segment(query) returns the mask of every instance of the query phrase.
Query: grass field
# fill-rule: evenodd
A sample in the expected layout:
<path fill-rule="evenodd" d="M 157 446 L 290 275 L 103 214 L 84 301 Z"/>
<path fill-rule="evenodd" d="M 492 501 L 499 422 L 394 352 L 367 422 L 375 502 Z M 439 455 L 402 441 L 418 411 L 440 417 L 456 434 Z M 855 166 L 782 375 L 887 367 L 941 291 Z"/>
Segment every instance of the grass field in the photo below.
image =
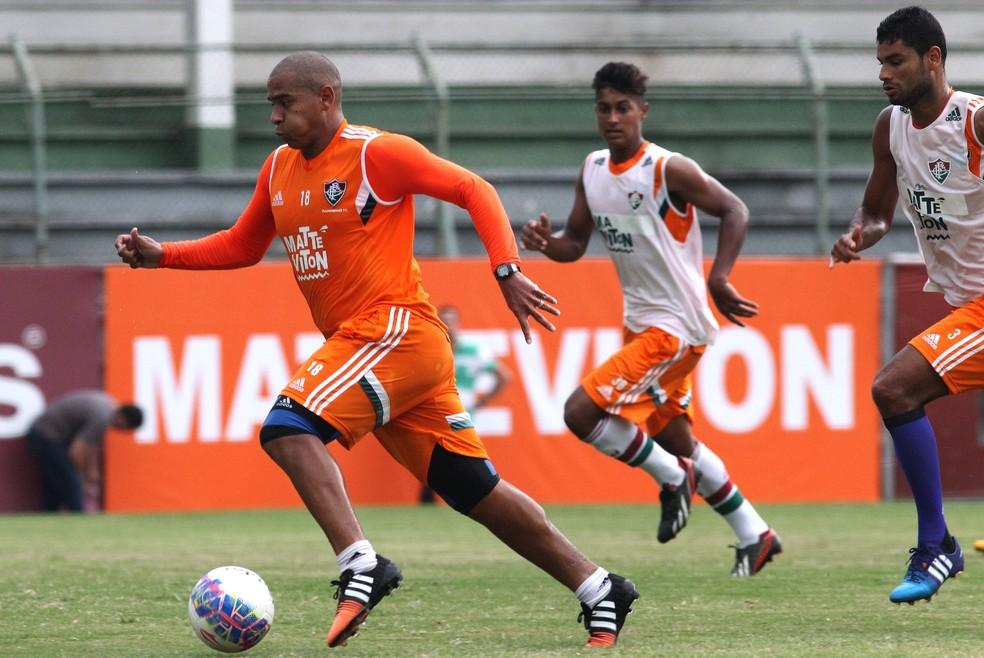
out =
<path fill-rule="evenodd" d="M 586 634 L 576 620 L 579 607 L 573 595 L 505 549 L 478 526 L 443 508 L 364 508 L 358 511 L 375 548 L 402 565 L 405 584 L 375 610 L 360 634 L 344 648 L 330 650 L 322 643 L 334 605 L 328 583 L 338 572 L 328 546 L 306 513 L 300 510 L 151 516 L 0 516 L 0 656 L 219 656 L 191 635 L 187 620 L 187 596 L 200 574 L 217 565 L 238 564 L 257 570 L 270 586 L 278 609 L 271 633 L 248 654 L 256 657 L 332 655 L 386 657 L 429 656 L 567 656 L 593 653 L 581 648 Z M 656 508 L 639 506 L 549 507 L 553 520 L 596 561 L 635 580 L 642 595 L 612 656 L 984 656 L 984 558 L 971 549 L 974 538 L 984 537 L 984 502 L 952 502 L 947 505 L 948 519 L 967 550 L 968 572 L 946 585 L 934 602 L 901 607 L 890 604 L 886 596 L 902 575 L 915 526 L 911 504 L 760 507 L 784 538 L 787 551 L 755 578 L 735 579 L 728 575 L 733 555 L 730 529 L 705 506 L 699 507 L 685 532 L 667 546 L 655 542 Z"/>

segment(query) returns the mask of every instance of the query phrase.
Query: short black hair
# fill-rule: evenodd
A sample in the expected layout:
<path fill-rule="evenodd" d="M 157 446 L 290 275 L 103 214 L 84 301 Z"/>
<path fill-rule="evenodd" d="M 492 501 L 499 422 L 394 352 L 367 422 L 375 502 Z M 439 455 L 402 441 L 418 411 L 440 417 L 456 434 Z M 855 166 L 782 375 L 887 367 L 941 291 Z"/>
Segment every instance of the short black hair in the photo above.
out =
<path fill-rule="evenodd" d="M 941 58 L 944 63 L 947 55 L 945 35 L 939 22 L 929 11 L 922 7 L 916 6 L 909 6 L 897 10 L 884 19 L 877 28 L 876 37 L 877 43 L 891 43 L 899 39 L 911 47 L 922 57 L 932 46 L 939 46 L 941 53 Z"/>
<path fill-rule="evenodd" d="M 142 425 L 144 416 L 142 409 L 140 407 L 133 404 L 123 404 L 118 408 L 118 412 L 129 428 L 134 429 L 138 428 Z"/>
<path fill-rule="evenodd" d="M 299 86 L 318 95 L 324 86 L 331 86 L 334 90 L 337 97 L 341 98 L 341 77 L 335 64 L 323 54 L 315 51 L 301 51 L 290 54 L 279 62 L 271 72 L 269 77 L 286 72 L 294 73 Z"/>
<path fill-rule="evenodd" d="M 646 93 L 646 82 L 648 78 L 638 67 L 633 64 L 622 62 L 609 62 L 600 68 L 595 74 L 592 84 L 596 97 L 603 88 L 609 87 L 619 92 L 643 98 Z"/>

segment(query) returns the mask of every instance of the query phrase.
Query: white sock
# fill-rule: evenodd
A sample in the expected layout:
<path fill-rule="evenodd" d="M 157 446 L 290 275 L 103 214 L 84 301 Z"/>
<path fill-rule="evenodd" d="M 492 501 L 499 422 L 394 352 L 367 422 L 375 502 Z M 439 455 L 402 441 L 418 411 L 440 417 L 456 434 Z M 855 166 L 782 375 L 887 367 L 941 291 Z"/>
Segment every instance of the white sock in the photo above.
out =
<path fill-rule="evenodd" d="M 364 539 L 356 542 L 352 544 L 337 555 L 337 559 L 341 573 L 349 569 L 356 573 L 365 573 L 375 568 L 377 564 L 377 560 L 376 553 L 369 541 Z"/>
<path fill-rule="evenodd" d="M 639 467 L 648 473 L 660 484 L 678 485 L 683 482 L 686 476 L 676 457 L 670 454 L 642 432 L 635 424 L 619 416 L 606 415 L 583 440 L 607 455 L 612 456 L 634 467 Z"/>
<path fill-rule="evenodd" d="M 592 608 L 609 594 L 611 587 L 611 582 L 609 576 L 609 572 L 602 567 L 598 567 L 577 589 L 575 593 L 578 599 L 588 607 Z"/>
<path fill-rule="evenodd" d="M 743 548 L 757 542 L 761 534 L 769 528 L 768 524 L 761 518 L 751 503 L 745 500 L 737 486 L 732 482 L 723 461 L 704 444 L 698 441 L 692 456 L 696 469 L 700 476 L 698 482 L 697 491 L 731 526 L 738 540 L 738 546 Z"/>

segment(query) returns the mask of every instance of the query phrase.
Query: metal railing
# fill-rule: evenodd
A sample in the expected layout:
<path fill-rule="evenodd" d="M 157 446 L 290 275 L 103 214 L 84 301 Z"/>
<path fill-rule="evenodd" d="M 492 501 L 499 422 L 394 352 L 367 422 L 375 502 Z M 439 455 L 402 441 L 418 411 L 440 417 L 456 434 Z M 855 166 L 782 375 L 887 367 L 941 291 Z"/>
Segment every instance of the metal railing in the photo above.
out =
<path fill-rule="evenodd" d="M 450 155 L 450 94 L 447 86 L 438 73 L 433 63 L 433 57 L 427 42 L 418 34 L 413 34 L 413 44 L 423 74 L 437 99 L 431 118 L 435 140 L 435 153 L 446 160 Z M 453 208 L 446 202 L 440 202 L 438 211 L 439 233 L 442 253 L 449 257 L 457 257 L 460 253 L 454 221 Z"/>
<path fill-rule="evenodd" d="M 799 31 L 796 35 L 805 81 L 812 94 L 812 110 L 814 146 L 816 210 L 816 255 L 824 255 L 830 247 L 829 186 L 830 161 L 829 154 L 829 123 L 825 84 L 818 73 L 811 43 L 805 33 Z"/>
<path fill-rule="evenodd" d="M 48 242 L 47 201 L 46 128 L 43 93 L 41 84 L 30 59 L 26 45 L 14 35 L 10 39 L 12 49 L 21 83 L 28 98 L 28 127 L 30 134 L 33 170 L 35 214 L 35 258 L 37 265 L 46 263 Z"/>

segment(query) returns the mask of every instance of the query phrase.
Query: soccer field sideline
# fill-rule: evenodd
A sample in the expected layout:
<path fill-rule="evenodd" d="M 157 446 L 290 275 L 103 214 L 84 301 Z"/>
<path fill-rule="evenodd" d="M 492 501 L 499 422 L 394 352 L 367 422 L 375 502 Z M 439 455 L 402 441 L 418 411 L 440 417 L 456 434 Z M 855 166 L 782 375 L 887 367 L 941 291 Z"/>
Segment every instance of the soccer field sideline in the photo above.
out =
<path fill-rule="evenodd" d="M 378 550 L 404 568 L 405 584 L 374 610 L 362 632 L 344 648 L 329 650 L 323 641 L 334 605 L 328 581 L 338 575 L 330 548 L 304 510 L 196 514 L 75 516 L 12 515 L 0 517 L 0 605 L 19 614 L 9 616 L 2 630 L 3 656 L 218 656 L 192 635 L 187 622 L 187 597 L 198 576 L 220 564 L 239 564 L 260 572 L 269 585 L 278 608 L 271 632 L 249 656 L 550 656 L 587 655 L 584 629 L 575 621 L 579 608 L 574 596 L 503 547 L 483 529 L 444 507 L 360 508 L 364 528 Z M 968 553 L 967 573 L 945 585 L 933 603 L 897 607 L 886 596 L 903 574 L 914 523 L 909 502 L 862 505 L 762 505 L 761 510 L 783 536 L 787 550 L 755 578 L 738 579 L 728 576 L 734 554 L 730 529 L 706 507 L 699 507 L 683 534 L 665 547 L 655 543 L 656 506 L 552 506 L 547 509 L 555 523 L 599 563 L 634 580 L 641 592 L 615 655 L 834 656 L 984 655 L 980 632 L 984 556 L 973 553 L 973 539 L 984 536 L 984 501 L 950 501 L 946 513 Z"/>

